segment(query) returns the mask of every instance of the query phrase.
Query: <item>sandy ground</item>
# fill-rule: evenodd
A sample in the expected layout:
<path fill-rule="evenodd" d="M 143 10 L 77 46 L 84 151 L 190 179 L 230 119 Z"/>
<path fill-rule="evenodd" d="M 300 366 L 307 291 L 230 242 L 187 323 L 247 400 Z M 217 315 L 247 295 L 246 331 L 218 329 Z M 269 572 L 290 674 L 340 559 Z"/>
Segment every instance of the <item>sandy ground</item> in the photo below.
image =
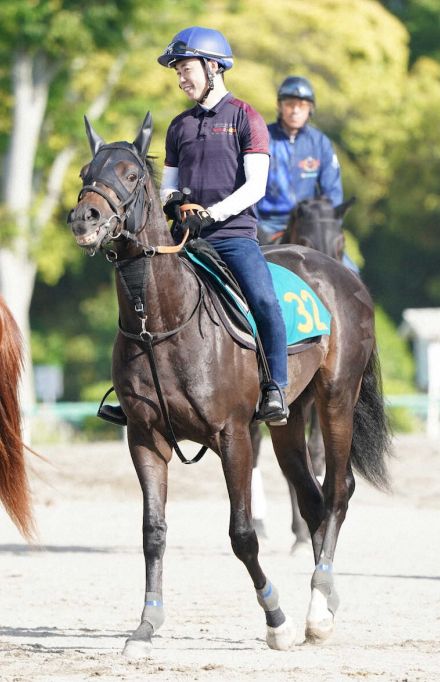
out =
<path fill-rule="evenodd" d="M 165 558 L 164 591 L 167 619 L 157 635 L 150 659 L 128 662 L 120 654 L 126 636 L 137 626 L 143 602 L 144 572 L 141 544 L 141 495 L 125 442 L 39 448 L 51 463 L 32 462 L 31 476 L 41 547 L 29 549 L 2 510 L 0 514 L 0 680 L 11 682 L 55 680 L 61 682 L 79 680 L 243 680 L 315 682 L 354 680 L 410 682 L 440 680 L 440 579 L 439 560 L 440 520 L 440 446 L 415 435 L 395 440 L 393 468 L 394 494 L 381 494 L 359 480 L 341 535 L 335 561 L 336 583 L 341 600 L 334 637 L 321 647 L 302 643 L 313 561 L 310 555 L 291 556 L 290 517 L 286 484 L 275 462 L 269 440 L 265 441 L 261 464 L 268 498 L 267 539 L 261 544 L 260 557 L 263 568 L 280 591 L 282 607 L 297 623 L 296 645 L 288 652 L 270 651 L 265 644 L 264 616 L 257 604 L 249 577 L 230 549 L 228 534 L 228 502 L 219 462 L 211 452 L 195 466 L 185 467 L 176 458 L 171 462 L 168 510 L 168 540 Z M 186 444 L 186 453 L 194 452 L 193 445 Z"/>

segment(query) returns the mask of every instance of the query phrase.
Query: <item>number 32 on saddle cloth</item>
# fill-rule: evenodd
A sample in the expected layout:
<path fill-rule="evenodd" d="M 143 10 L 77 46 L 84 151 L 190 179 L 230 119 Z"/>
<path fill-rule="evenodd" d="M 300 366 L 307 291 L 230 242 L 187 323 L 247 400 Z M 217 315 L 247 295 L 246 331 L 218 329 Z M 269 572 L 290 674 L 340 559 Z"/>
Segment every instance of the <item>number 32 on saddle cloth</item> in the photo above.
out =
<path fill-rule="evenodd" d="M 318 341 L 321 336 L 330 334 L 331 315 L 314 291 L 306 282 L 286 268 L 270 262 L 268 264 L 275 290 L 286 326 L 288 353 L 293 354 L 308 347 L 311 339 Z M 202 240 L 197 240 L 186 247 L 184 255 L 194 264 L 198 273 L 206 284 L 215 308 L 226 327 L 234 339 L 246 347 L 255 349 L 256 325 L 248 306 L 235 281 L 219 259 L 214 256 L 212 248 L 197 248 Z M 219 309 L 219 298 L 222 303 L 223 310 Z"/>

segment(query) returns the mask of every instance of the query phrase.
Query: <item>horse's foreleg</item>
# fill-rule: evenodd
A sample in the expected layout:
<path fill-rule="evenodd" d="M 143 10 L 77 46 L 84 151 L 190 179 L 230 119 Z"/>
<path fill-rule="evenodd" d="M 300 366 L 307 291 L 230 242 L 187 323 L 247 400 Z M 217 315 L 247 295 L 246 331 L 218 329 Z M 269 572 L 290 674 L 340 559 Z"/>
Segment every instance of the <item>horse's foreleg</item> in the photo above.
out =
<path fill-rule="evenodd" d="M 164 622 L 164 613 L 162 595 L 162 570 L 165 547 L 167 526 L 165 519 L 165 509 L 167 493 L 167 462 L 171 455 L 170 447 L 164 442 L 159 452 L 155 446 L 150 443 L 148 447 L 140 444 L 135 429 L 129 429 L 129 445 L 132 458 L 143 493 L 143 548 L 145 561 L 146 579 L 145 600 L 140 625 L 127 640 L 123 652 L 127 656 L 131 658 L 142 658 L 147 656 L 152 646 L 152 636 Z"/>
<path fill-rule="evenodd" d="M 293 643 L 295 635 L 290 619 L 285 616 L 280 606 L 278 593 L 275 587 L 266 577 L 261 568 L 258 558 L 259 547 L 257 538 L 252 522 L 251 503 L 252 449 L 248 430 L 238 434 L 222 434 L 220 453 L 230 501 L 230 522 L 229 531 L 233 552 L 244 564 L 250 575 L 254 585 L 258 602 L 265 612 L 267 629 L 266 640 L 270 648 L 281 650 L 288 650 Z"/>

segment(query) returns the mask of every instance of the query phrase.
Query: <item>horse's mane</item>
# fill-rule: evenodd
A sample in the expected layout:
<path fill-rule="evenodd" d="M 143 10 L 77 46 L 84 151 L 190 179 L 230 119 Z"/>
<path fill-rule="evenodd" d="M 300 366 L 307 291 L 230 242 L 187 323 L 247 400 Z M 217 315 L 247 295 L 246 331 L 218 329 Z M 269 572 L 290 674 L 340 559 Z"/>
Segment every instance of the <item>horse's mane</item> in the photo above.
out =
<path fill-rule="evenodd" d="M 160 182 L 159 178 L 159 174 L 156 166 L 154 162 L 158 157 L 147 155 L 145 162 L 149 173 L 157 190 L 159 190 Z"/>
<path fill-rule="evenodd" d="M 29 538 L 33 537 L 33 524 L 24 456 L 24 447 L 21 436 L 21 415 L 18 394 L 18 388 L 23 362 L 21 333 L 10 311 L 0 295 L 0 499 L 11 518 L 25 537 Z"/>

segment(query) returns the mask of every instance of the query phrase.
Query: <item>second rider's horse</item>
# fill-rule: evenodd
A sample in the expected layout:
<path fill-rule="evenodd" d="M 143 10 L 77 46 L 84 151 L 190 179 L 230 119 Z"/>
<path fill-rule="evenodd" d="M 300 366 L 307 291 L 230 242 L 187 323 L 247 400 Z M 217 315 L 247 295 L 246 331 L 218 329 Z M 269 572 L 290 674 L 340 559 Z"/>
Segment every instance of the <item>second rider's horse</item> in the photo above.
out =
<path fill-rule="evenodd" d="M 236 343 L 223 326 L 200 279 L 170 235 L 149 163 L 145 161 L 151 135 L 151 118 L 148 113 L 134 142 L 107 143 L 86 123 L 93 159 L 82 171 L 83 187 L 69 219 L 77 244 L 92 254 L 102 249 L 115 267 L 119 310 L 119 331 L 114 345 L 112 370 L 115 389 L 127 418 L 128 444 L 143 493 L 143 543 L 146 573 L 145 599 L 139 626 L 127 640 L 124 651 L 129 657 L 147 656 L 154 634 L 163 623 L 162 576 L 166 534 L 167 467 L 178 441 L 188 439 L 202 444 L 220 457 L 230 500 L 230 536 L 233 551 L 246 567 L 266 620 L 268 645 L 275 649 L 288 649 L 294 641 L 294 630 L 283 612 L 277 590 L 260 566 L 258 542 L 251 519 L 252 450 L 249 429 L 260 392 L 256 354 Z M 336 261 L 307 247 L 268 247 L 267 259 L 296 273 L 312 287 L 332 315 L 331 332 L 303 352 L 289 357 L 288 401 L 291 413 L 287 425 L 270 430 L 276 456 L 285 476 L 295 485 L 301 510 L 312 536 L 315 563 L 310 604 L 306 620 L 306 635 L 309 640 L 322 640 L 330 635 L 338 602 L 332 572 L 337 539 L 355 486 L 352 465 L 375 485 L 386 486 L 385 456 L 388 440 L 376 358 L 372 299 L 361 282 Z M 326 476 L 322 487 L 313 474 L 305 442 L 304 415 L 313 398 L 318 406 L 326 449 Z M 299 313 L 306 318 L 313 314 L 299 302 Z"/>

